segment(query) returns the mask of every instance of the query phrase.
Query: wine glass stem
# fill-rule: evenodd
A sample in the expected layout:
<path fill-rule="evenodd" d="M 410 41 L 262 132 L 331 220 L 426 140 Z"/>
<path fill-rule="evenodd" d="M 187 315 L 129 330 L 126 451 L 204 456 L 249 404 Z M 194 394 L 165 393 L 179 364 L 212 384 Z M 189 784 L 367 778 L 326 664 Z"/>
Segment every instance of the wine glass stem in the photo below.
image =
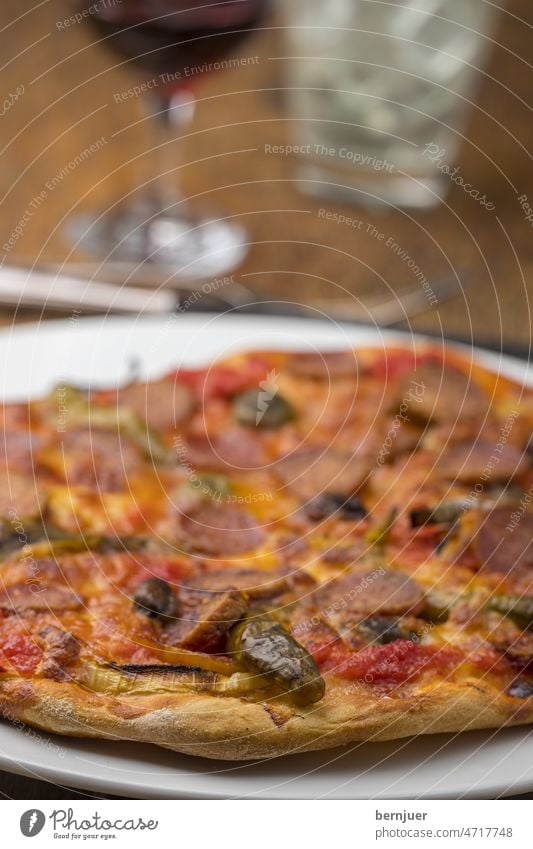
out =
<path fill-rule="evenodd" d="M 150 112 L 153 118 L 154 142 L 154 170 L 155 178 L 151 182 L 149 193 L 152 205 L 159 211 L 163 211 L 183 202 L 184 196 L 180 189 L 181 179 L 180 167 L 182 158 L 178 152 L 182 147 L 183 141 L 180 136 L 184 129 L 191 124 L 195 108 L 194 96 L 188 91 L 178 90 L 164 96 L 149 94 L 147 96 Z"/>

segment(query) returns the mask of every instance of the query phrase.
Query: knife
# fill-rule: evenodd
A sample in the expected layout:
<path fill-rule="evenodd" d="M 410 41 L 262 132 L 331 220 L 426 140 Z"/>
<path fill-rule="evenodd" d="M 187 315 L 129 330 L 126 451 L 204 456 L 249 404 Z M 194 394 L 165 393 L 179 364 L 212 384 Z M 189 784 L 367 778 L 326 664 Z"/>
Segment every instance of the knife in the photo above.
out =
<path fill-rule="evenodd" d="M 331 301 L 317 300 L 309 304 L 260 297 L 246 286 L 230 277 L 227 283 L 210 290 L 198 284 L 173 289 L 169 287 L 159 288 L 114 283 L 61 273 L 57 270 L 32 269 L 3 263 L 0 267 L 0 306 L 72 312 L 79 312 L 163 315 L 175 312 L 190 312 L 212 311 L 214 298 L 220 308 L 251 314 L 279 315 L 320 319 L 324 318 L 344 323 L 353 322 L 373 326 L 392 326 L 403 322 L 461 293 L 466 284 L 463 274 L 460 283 L 457 277 L 449 275 L 431 283 L 432 302 L 420 286 L 395 298 L 363 308 L 353 300 Z"/>

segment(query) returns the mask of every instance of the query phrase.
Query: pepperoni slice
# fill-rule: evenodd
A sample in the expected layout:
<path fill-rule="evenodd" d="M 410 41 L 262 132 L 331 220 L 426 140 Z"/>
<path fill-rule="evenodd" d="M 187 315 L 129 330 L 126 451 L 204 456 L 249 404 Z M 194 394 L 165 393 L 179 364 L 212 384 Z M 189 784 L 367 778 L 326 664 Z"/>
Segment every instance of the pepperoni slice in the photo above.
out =
<path fill-rule="evenodd" d="M 243 428 L 242 430 L 236 428 L 212 437 L 193 437 L 188 439 L 185 450 L 185 458 L 194 468 L 225 471 L 229 469 L 242 470 L 255 469 L 265 464 L 267 458 L 263 447 L 256 437 Z"/>
<path fill-rule="evenodd" d="M 485 513 L 481 514 L 481 520 L 471 546 L 483 570 L 490 572 L 506 574 L 520 569 L 533 567 L 533 515 L 526 514 L 516 519 L 515 506 L 501 506 L 493 509 L 489 514 Z"/>
<path fill-rule="evenodd" d="M 409 376 L 402 379 L 400 397 L 408 403 L 410 416 L 422 419 L 440 422 L 483 417 L 487 411 L 489 400 L 481 388 L 467 375 L 455 368 L 429 360 L 420 364 Z"/>
<path fill-rule="evenodd" d="M 423 430 L 406 422 L 402 422 L 400 428 L 394 418 L 390 418 L 384 422 L 383 433 L 384 433 L 383 446 L 379 455 L 381 463 L 389 460 L 393 461 L 403 454 L 409 454 L 419 447 L 424 434 Z"/>
<path fill-rule="evenodd" d="M 527 463 L 521 451 L 509 443 L 499 446 L 492 442 L 481 440 L 464 440 L 447 447 L 439 459 L 438 465 L 439 473 L 448 479 L 468 483 L 475 483 L 489 478 L 493 481 L 502 482 L 510 480 L 522 471 Z"/>
<path fill-rule="evenodd" d="M 150 428 L 165 431 L 180 425 L 192 415 L 196 404 L 192 390 L 184 384 L 165 378 L 157 381 L 136 383 L 126 387 L 119 392 L 118 397 L 119 405 L 128 407 L 134 410 L 140 418 L 146 421 Z"/>
<path fill-rule="evenodd" d="M 181 618 L 171 623 L 165 630 L 163 639 L 166 643 L 188 649 L 200 651 L 213 651 L 220 647 L 221 642 L 234 623 L 241 619 L 247 609 L 247 602 L 244 596 L 234 588 L 220 593 L 198 593 L 190 611 L 182 613 Z"/>
<path fill-rule="evenodd" d="M 273 468 L 274 472 L 289 489 L 301 497 L 308 499 L 326 490 L 342 495 L 349 495 L 355 492 L 361 485 L 370 471 L 370 465 L 368 461 L 355 455 L 331 449 L 322 450 L 318 448 L 304 451 L 287 456 L 278 461 Z"/>
<path fill-rule="evenodd" d="M 357 370 L 357 363 L 354 352 L 344 350 L 318 353 L 301 352 L 290 355 L 284 363 L 285 368 L 294 375 L 321 380 L 331 380 L 342 377 L 355 377 Z"/>
<path fill-rule="evenodd" d="M 107 492 L 120 491 L 127 487 L 127 478 L 143 464 L 140 450 L 126 437 L 120 434 L 118 430 L 108 430 L 87 427 L 74 429 L 62 434 L 63 462 L 58 467 L 57 458 L 53 458 L 52 467 L 57 473 L 62 466 L 62 470 L 67 483 L 71 485 L 83 485 L 96 490 Z M 40 459 L 41 465 L 50 465 L 49 455 L 43 455 Z"/>
<path fill-rule="evenodd" d="M 265 532 L 257 523 L 255 517 L 242 508 L 231 505 L 216 505 L 212 503 L 204 503 L 181 518 L 180 528 L 184 544 L 190 550 L 213 556 L 238 555 L 258 547 L 263 541 L 265 537 Z"/>
<path fill-rule="evenodd" d="M 281 594 L 289 588 L 290 582 L 286 573 L 282 570 L 238 569 L 224 568 L 222 569 L 212 569 L 204 573 L 195 580 L 194 584 L 200 588 L 212 591 L 218 591 L 233 588 L 237 589 L 246 594 L 247 598 L 270 598 Z"/>
<path fill-rule="evenodd" d="M 75 661 L 78 657 L 80 649 L 80 645 L 76 639 L 69 633 L 53 625 L 47 625 L 39 630 L 39 636 L 42 642 L 45 656 L 43 661 L 42 674 L 47 677 L 57 680 L 62 680 L 65 676 L 64 668 Z"/>
<path fill-rule="evenodd" d="M 399 616 L 408 612 L 414 615 L 423 606 L 424 594 L 418 584 L 402 572 L 381 567 L 365 567 L 351 572 L 346 576 L 336 579 L 319 590 L 316 595 L 319 604 L 328 618 L 334 620 L 337 625 L 354 616 L 366 616 L 377 613 L 394 616 Z"/>
<path fill-rule="evenodd" d="M 19 583 L 3 589 L 0 593 L 0 608 L 20 612 L 28 610 L 42 611 L 49 610 L 72 610 L 78 608 L 81 604 L 80 598 L 69 588 L 64 586 L 44 585 L 36 583 Z"/>

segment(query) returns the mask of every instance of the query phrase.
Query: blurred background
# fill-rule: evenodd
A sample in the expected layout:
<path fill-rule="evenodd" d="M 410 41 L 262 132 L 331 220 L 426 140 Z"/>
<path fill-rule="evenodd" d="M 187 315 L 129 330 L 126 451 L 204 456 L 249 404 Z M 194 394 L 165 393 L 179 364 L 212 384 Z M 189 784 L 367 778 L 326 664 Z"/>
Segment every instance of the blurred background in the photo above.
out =
<path fill-rule="evenodd" d="M 358 315 L 381 303 L 399 299 L 407 327 L 528 355 L 531 335 L 529 305 L 533 260 L 533 145 L 531 47 L 533 11 L 529 0 L 379 2 L 375 0 L 288 0 L 280 4 L 249 0 L 214 4 L 174 3 L 169 0 L 97 0 L 93 2 L 3 0 L 0 25 L 4 102 L 0 109 L 0 222 L 3 263 L 35 268 L 51 266 L 97 278 L 195 288 L 229 274 L 258 298 L 292 302 L 326 312 L 352 309 Z M 0 312 L 3 324 L 42 315 L 5 307 Z M 437 287 L 443 279 L 457 288 L 454 299 Z M 424 295 L 411 310 L 409 296 Z M 198 252 L 211 261 L 196 264 Z"/>

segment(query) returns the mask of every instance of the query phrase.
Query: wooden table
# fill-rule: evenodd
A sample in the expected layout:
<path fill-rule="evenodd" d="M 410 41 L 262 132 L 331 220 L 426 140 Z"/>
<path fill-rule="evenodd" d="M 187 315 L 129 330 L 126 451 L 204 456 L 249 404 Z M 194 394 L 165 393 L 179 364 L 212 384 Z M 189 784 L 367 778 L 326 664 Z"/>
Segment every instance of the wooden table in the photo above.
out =
<path fill-rule="evenodd" d="M 533 231 L 519 200 L 524 194 L 533 207 L 533 144 L 531 50 L 531 0 L 508 0 L 486 73 L 480 76 L 481 88 L 471 115 L 457 162 L 466 181 L 496 206 L 491 212 L 453 183 L 444 203 L 429 212 L 395 211 L 386 215 L 299 195 L 291 181 L 294 165 L 290 157 L 268 153 L 268 146 L 285 143 L 291 128 L 283 103 L 283 45 L 276 24 L 243 47 L 248 56 L 260 56 L 260 62 L 199 80 L 197 117 L 176 148 L 175 169 L 168 179 L 180 180 L 198 210 L 213 208 L 242 222 L 250 234 L 251 251 L 236 276 L 260 294 L 306 302 L 318 297 L 334 300 L 348 293 L 363 303 L 411 290 L 417 282 L 404 256 L 412 258 L 428 280 L 451 273 L 470 278 L 471 285 L 453 302 L 439 304 L 412 322 L 412 328 L 504 348 L 517 346 L 527 355 L 531 340 L 530 296 L 533 278 Z M 94 44 L 88 23 L 63 25 L 73 8 L 67 0 L 39 3 L 34 0 L 3 0 L 0 15 L 0 48 L 4 93 L 11 93 L 13 102 L 0 108 L 0 194 L 1 245 L 6 243 L 22 221 L 6 259 L 34 263 L 75 259 L 65 233 L 65 220 L 76 211 L 106 208 L 127 195 L 142 180 L 152 177 L 158 167 L 148 151 L 153 143 L 150 123 L 142 114 L 139 97 L 117 102 L 115 96 L 138 82 L 127 65 L 119 63 L 102 45 Z M 76 798 L 74 793 L 2 774 L 0 790 L 7 797 Z M 365 223 L 360 230 L 323 219 L 319 214 L 320 207 L 359 218 Z M 0 323 L 36 317 L 0 310 Z M 400 246 L 397 253 L 384 245 L 390 237 Z M 376 240 L 372 226 L 387 237 Z"/>

